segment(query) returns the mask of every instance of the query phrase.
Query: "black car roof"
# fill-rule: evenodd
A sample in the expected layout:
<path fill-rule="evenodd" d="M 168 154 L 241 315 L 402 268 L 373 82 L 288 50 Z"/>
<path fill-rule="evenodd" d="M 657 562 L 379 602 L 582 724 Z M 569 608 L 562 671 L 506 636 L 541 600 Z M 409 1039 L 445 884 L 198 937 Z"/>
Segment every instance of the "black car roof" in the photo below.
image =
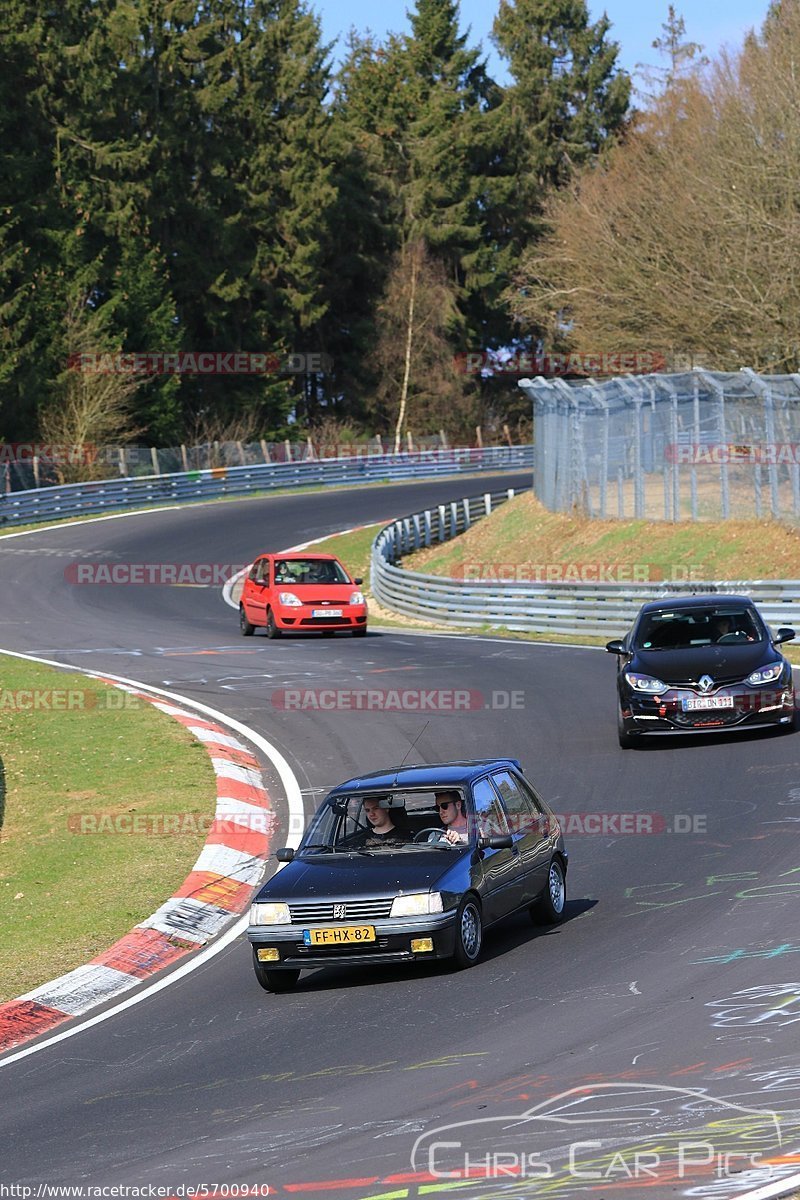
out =
<path fill-rule="evenodd" d="M 492 759 L 469 760 L 436 764 L 419 764 L 390 767 L 349 780 L 332 789 L 332 794 L 389 789 L 397 787 L 415 788 L 420 787 L 455 787 L 467 785 L 491 768 L 500 768 L 512 766 L 521 771 L 520 761 L 510 758 L 490 758 Z"/>
<path fill-rule="evenodd" d="M 718 605 L 722 603 L 734 603 L 754 607 L 753 602 L 749 597 L 740 595 L 711 593 L 704 593 L 700 594 L 680 594 L 661 598 L 644 604 L 640 611 L 640 615 L 651 612 L 675 607 L 688 608 L 698 608 Z"/>

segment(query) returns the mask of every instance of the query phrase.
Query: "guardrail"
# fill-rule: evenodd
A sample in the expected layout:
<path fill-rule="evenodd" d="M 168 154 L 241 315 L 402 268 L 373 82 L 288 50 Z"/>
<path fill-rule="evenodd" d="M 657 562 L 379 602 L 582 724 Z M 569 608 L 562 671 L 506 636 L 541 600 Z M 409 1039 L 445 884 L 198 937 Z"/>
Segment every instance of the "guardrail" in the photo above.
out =
<path fill-rule="evenodd" d="M 454 474 L 533 469 L 533 446 L 454 449 L 288 463 L 219 468 L 155 476 L 115 479 L 0 494 L 0 525 L 24 524 L 75 516 L 100 514 L 133 507 L 166 505 L 212 499 L 278 489 L 423 479 Z"/>
<path fill-rule="evenodd" d="M 612 637 L 621 635 L 630 627 L 643 602 L 688 591 L 748 595 L 756 602 L 767 623 L 776 628 L 781 625 L 800 627 L 800 580 L 671 582 L 645 583 L 545 583 L 522 581 L 467 581 L 411 571 L 398 565 L 404 557 L 423 547 L 450 540 L 515 495 L 514 489 L 464 499 L 398 519 L 382 529 L 372 544 L 371 588 L 380 605 L 405 615 L 442 624 L 466 627 L 501 627 L 514 631 L 560 635 Z"/>

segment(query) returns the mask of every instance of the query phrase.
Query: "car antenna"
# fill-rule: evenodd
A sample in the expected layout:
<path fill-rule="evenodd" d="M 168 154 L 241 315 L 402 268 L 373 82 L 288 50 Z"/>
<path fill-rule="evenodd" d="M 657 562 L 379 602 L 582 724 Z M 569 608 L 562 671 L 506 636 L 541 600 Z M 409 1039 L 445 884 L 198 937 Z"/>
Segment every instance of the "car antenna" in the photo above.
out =
<path fill-rule="evenodd" d="M 405 755 L 401 763 L 395 770 L 398 771 L 402 768 L 407 760 L 409 755 L 425 732 L 430 722 L 428 719 L 422 729 L 413 742 L 411 742 Z"/>

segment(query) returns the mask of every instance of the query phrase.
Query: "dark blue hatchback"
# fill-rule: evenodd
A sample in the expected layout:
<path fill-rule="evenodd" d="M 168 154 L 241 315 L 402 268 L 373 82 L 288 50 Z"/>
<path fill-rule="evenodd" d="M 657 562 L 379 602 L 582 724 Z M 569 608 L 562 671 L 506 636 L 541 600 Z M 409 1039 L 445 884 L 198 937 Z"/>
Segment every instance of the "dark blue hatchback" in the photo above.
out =
<path fill-rule="evenodd" d="M 393 768 L 346 781 L 329 793 L 312 819 L 298 849 L 277 851 L 284 865 L 262 888 L 253 902 L 247 936 L 252 944 L 255 975 L 267 991 L 287 991 L 296 984 L 301 970 L 342 964 L 358 966 L 450 958 L 460 967 L 471 966 L 480 956 L 484 930 L 512 912 L 528 908 L 535 920 L 554 924 L 564 917 L 567 855 L 558 819 L 524 776 L 517 759 L 486 760 Z"/>

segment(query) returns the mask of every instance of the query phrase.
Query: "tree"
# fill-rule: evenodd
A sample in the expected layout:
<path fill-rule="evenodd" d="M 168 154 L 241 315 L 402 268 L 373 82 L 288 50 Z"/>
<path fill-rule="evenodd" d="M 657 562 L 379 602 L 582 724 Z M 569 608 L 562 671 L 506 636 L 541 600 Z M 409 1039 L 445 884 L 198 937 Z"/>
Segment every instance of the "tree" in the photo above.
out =
<path fill-rule="evenodd" d="M 677 14 L 674 6 L 669 4 L 667 20 L 662 25 L 662 35 L 653 40 L 651 46 L 668 59 L 667 67 L 655 67 L 637 63 L 636 68 L 651 87 L 655 82 L 660 90 L 674 87 L 678 81 L 700 67 L 708 65 L 709 61 L 702 53 L 704 47 L 698 43 L 685 40 L 686 28 L 683 16 Z"/>
<path fill-rule="evenodd" d="M 737 57 L 723 56 L 708 77 L 692 76 L 663 94 L 601 169 L 585 172 L 550 207 L 551 234 L 521 265 L 513 300 L 519 315 L 535 324 L 548 323 L 554 337 L 570 323 L 569 341 L 579 350 L 660 350 L 681 361 L 695 360 L 710 368 L 733 371 L 744 365 L 771 372 L 797 371 L 800 358 L 796 333 L 800 320 L 796 249 L 800 235 L 797 199 L 800 189 L 800 87 L 795 64 L 800 45 L 800 5 L 792 1 L 772 10 L 760 37 L 750 37 Z"/>
<path fill-rule="evenodd" d="M 446 334 L 450 307 L 454 302 L 442 263 L 436 260 L 420 239 L 397 252 L 392 263 L 385 292 L 378 309 L 377 338 L 372 357 L 377 379 L 372 411 L 377 419 L 393 428 L 396 452 L 401 448 L 403 437 L 410 428 L 418 434 L 437 431 L 444 426 L 459 434 L 469 422 L 469 410 L 453 411 L 453 399 L 458 383 L 452 352 Z"/>

